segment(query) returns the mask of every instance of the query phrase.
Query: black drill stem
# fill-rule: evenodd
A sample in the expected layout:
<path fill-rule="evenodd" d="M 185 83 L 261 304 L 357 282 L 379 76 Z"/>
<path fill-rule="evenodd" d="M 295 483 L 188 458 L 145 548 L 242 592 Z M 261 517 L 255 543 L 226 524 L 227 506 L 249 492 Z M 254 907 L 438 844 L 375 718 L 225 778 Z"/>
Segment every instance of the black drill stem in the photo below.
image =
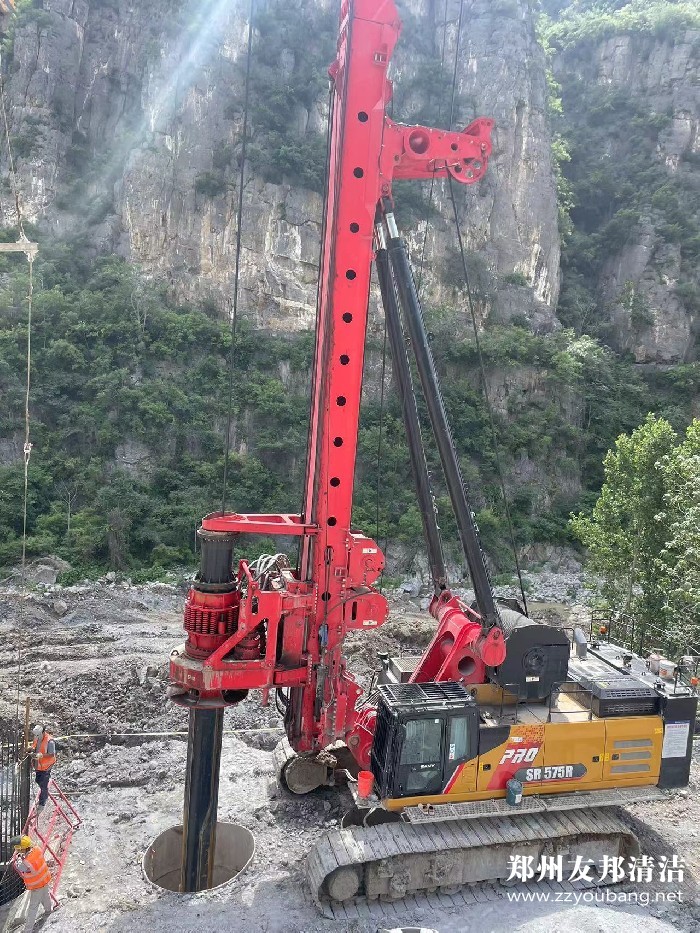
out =
<path fill-rule="evenodd" d="M 189 728 L 183 827 L 183 851 L 180 888 L 182 892 L 196 892 L 212 887 L 216 837 L 220 761 L 223 729 L 223 708 L 210 709 L 191 709 L 189 715 Z"/>
<path fill-rule="evenodd" d="M 380 225 L 377 232 L 382 245 L 377 249 L 375 262 L 385 316 L 392 360 L 392 367 L 401 401 L 412 470 L 428 553 L 428 559 L 435 593 L 439 594 L 446 586 L 446 571 L 440 535 L 429 478 L 412 379 L 404 342 L 394 284 L 391 275 L 386 248 L 383 244 L 383 231 Z"/>
<path fill-rule="evenodd" d="M 220 766 L 223 731 L 223 708 L 195 708 L 190 709 L 183 823 L 183 844 L 180 891 L 185 892 L 196 892 L 212 887 L 215 852 Z M 209 531 L 200 528 L 197 533 L 201 548 L 200 567 L 194 586 L 205 591 L 223 592 L 233 590 L 232 570 L 233 550 L 237 535 Z"/>
<path fill-rule="evenodd" d="M 387 211 L 385 219 L 389 235 L 388 254 L 404 319 L 412 345 L 418 372 L 453 509 L 461 542 L 474 587 L 477 605 L 487 627 L 501 625 L 477 530 L 467 496 L 447 416 L 415 286 L 405 245 L 399 236 L 393 213 Z"/>

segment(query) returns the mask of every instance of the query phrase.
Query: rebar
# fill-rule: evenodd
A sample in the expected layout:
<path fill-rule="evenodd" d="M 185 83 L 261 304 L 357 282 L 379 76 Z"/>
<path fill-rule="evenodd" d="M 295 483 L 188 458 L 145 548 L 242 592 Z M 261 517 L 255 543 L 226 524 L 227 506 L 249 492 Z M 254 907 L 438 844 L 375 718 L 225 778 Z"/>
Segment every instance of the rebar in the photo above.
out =
<path fill-rule="evenodd" d="M 25 753 L 22 727 L 18 724 L 0 725 L 0 905 L 8 902 L 21 894 L 25 888 L 19 876 L 9 865 L 13 852 L 12 839 L 21 834 L 29 813 L 30 791 L 30 761 Z"/>

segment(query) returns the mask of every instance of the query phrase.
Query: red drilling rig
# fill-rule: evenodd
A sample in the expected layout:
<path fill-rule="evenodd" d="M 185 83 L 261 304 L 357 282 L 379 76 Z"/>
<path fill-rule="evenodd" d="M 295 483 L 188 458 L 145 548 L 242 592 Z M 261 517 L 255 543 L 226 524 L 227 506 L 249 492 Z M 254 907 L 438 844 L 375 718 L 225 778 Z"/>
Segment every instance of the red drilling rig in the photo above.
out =
<path fill-rule="evenodd" d="M 343 0 L 337 57 L 329 71 L 333 83 L 327 203 L 320 269 L 319 302 L 311 398 L 311 417 L 303 512 L 296 514 L 273 515 L 214 513 L 203 519 L 200 531 L 201 570 L 189 594 L 185 611 L 186 644 L 171 653 L 170 682 L 186 691 L 173 698 L 190 706 L 191 739 L 187 786 L 186 853 L 192 851 L 185 889 L 201 888 L 210 846 L 201 847 L 200 819 L 214 825 L 223 707 L 240 701 L 249 689 L 285 690 L 285 724 L 290 745 L 298 753 L 318 753 L 339 740 L 347 743 L 361 768 L 368 766 L 372 735 L 370 714 L 355 707 L 361 693 L 341 653 L 347 631 L 378 628 L 389 612 L 384 596 L 373 587 L 385 565 L 378 544 L 350 526 L 370 283 L 377 219 L 391 214 L 392 180 L 451 177 L 462 184 L 476 184 L 486 171 L 491 149 L 491 120 L 479 119 L 461 132 L 397 124 L 386 115 L 393 88 L 386 74 L 401 27 L 394 0 Z M 432 611 L 454 635 L 454 646 L 441 661 L 446 674 L 468 656 L 481 665 L 498 663 L 503 641 L 494 608 L 489 625 L 443 590 Z M 232 574 L 236 538 L 241 534 L 300 538 L 299 568 L 280 568 L 275 588 L 264 589 L 244 558 Z M 467 506 L 467 524 L 474 526 Z"/>
<path fill-rule="evenodd" d="M 324 220 L 304 504 L 301 514 L 210 513 L 200 527 L 201 567 L 185 603 L 186 644 L 173 650 L 170 661 L 171 696 L 190 710 L 181 891 L 208 888 L 213 859 L 224 707 L 241 701 L 249 690 L 276 691 L 288 740 L 282 744 L 281 778 L 291 792 L 304 793 L 333 780 L 338 769 L 352 775 L 371 767 L 379 792 L 376 811 L 389 816 L 403 805 L 400 797 L 441 802 L 457 790 L 461 800 L 505 797 L 506 780 L 514 775 L 529 742 L 527 763 L 544 754 L 544 725 L 520 730 L 478 711 L 477 702 L 548 702 L 567 678 L 570 642 L 561 631 L 532 623 L 521 611 L 496 605 L 452 439 L 409 262 L 393 215 L 393 179 L 449 178 L 450 183 L 474 185 L 485 175 L 491 150 L 491 119 L 478 119 L 461 132 L 397 124 L 386 113 L 393 92 L 387 73 L 401 26 L 393 0 L 342 0 L 337 57 L 330 69 L 332 90 L 326 208 Z M 361 692 L 342 654 L 347 631 L 377 629 L 387 619 L 387 600 L 375 587 L 385 562 L 377 543 L 352 527 L 351 519 L 370 281 L 374 261 L 384 308 L 395 380 L 400 392 L 417 499 L 421 512 L 435 594 L 429 609 L 437 621 L 434 639 L 408 675 L 394 678 L 402 689 L 361 703 Z M 470 608 L 449 591 L 404 337 L 410 344 L 476 598 Z M 316 854 L 319 892 L 341 900 L 375 884 L 362 866 L 368 858 L 348 836 L 332 858 Z M 406 764 L 405 784 L 386 777 L 404 766 L 387 737 L 390 727 L 405 738 L 411 709 L 421 722 L 441 724 L 439 761 Z M 451 864 L 462 880 L 487 876 L 469 874 L 469 845 L 443 837 L 419 843 L 425 854 L 415 890 L 430 886 L 445 846 L 461 853 Z M 299 557 L 295 568 L 280 554 L 249 561 L 235 553 L 239 535 L 297 539 Z M 583 837 L 541 818 L 537 838 L 520 840 L 538 847 L 562 836 L 565 845 L 598 838 L 600 821 L 586 825 Z M 386 868 L 386 857 L 378 870 L 376 890 L 400 895 L 407 868 Z M 497 753 L 489 785 L 477 784 L 477 754 Z M 604 828 L 620 847 L 633 845 L 625 828 L 613 832 L 609 819 Z M 588 773 L 579 763 L 559 768 L 567 779 Z M 599 742 L 603 727 L 596 723 L 585 742 Z M 412 856 L 417 839 L 404 835 L 407 857 Z M 549 746 L 560 758 L 565 747 L 557 737 Z M 656 784 L 658 769 L 637 783 Z M 551 790 L 567 790 L 565 779 Z"/>

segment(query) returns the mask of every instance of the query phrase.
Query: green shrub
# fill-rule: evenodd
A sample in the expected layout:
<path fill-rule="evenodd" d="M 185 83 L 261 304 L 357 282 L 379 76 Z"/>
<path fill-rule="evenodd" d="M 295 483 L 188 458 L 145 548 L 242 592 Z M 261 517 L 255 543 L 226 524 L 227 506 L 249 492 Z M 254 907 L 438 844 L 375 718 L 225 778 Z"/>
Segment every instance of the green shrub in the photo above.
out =
<path fill-rule="evenodd" d="M 327 96 L 327 69 L 334 56 L 336 32 L 335 12 L 329 8 L 320 9 L 310 0 L 300 0 L 294 6 L 280 0 L 273 0 L 258 14 L 256 23 L 259 37 L 254 50 L 250 71 L 252 140 L 248 150 L 250 164 L 265 180 L 278 183 L 284 181 L 319 192 L 323 189 L 326 154 L 325 134 L 309 130 L 299 131 L 298 118 L 301 112 L 311 113 Z M 238 107 L 233 103 L 228 105 L 226 115 L 228 119 L 236 119 Z M 289 64 L 285 70 L 279 66 L 283 58 Z"/>
<path fill-rule="evenodd" d="M 700 287 L 697 283 L 687 282 L 679 282 L 674 289 L 675 294 L 683 304 L 687 310 L 696 313 L 700 312 Z"/>
<path fill-rule="evenodd" d="M 620 8 L 616 3 L 612 9 L 606 4 L 581 11 L 578 4 L 573 5 L 571 10 L 562 12 L 557 21 L 551 21 L 546 30 L 547 39 L 557 49 L 566 49 L 588 42 L 598 42 L 613 35 L 628 34 L 655 37 L 672 41 L 688 29 L 700 28 L 700 11 L 695 2 L 668 2 L 664 0 L 633 0 Z"/>
<path fill-rule="evenodd" d="M 37 139 L 36 135 L 21 134 L 11 137 L 11 144 L 13 156 L 19 160 L 27 158 L 31 155 L 37 143 Z"/>
<path fill-rule="evenodd" d="M 221 142 L 214 148 L 212 162 L 215 172 L 222 173 L 227 169 L 233 160 L 234 156 L 234 147 L 228 143 Z"/>
<path fill-rule="evenodd" d="M 225 193 L 227 189 L 227 184 L 225 179 L 222 175 L 211 172 L 205 172 L 198 175 L 195 180 L 195 191 L 209 198 L 215 198 Z"/>
<path fill-rule="evenodd" d="M 504 275 L 503 280 L 504 284 L 509 285 L 523 287 L 529 287 L 530 284 L 528 278 L 521 272 L 512 272 Z"/>
<path fill-rule="evenodd" d="M 517 18 L 520 13 L 520 3 L 516 0 L 492 0 L 490 6 L 490 10 L 494 16 L 501 16 L 505 18 Z"/>

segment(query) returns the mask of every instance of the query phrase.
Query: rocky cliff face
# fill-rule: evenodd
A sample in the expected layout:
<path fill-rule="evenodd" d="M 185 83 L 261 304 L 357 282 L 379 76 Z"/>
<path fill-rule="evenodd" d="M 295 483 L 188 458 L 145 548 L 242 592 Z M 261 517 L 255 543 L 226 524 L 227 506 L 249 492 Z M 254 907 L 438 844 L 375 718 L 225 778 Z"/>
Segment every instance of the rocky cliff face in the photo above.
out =
<path fill-rule="evenodd" d="M 137 5 L 124 0 L 46 0 L 19 18 L 9 70 L 12 131 L 16 141 L 23 203 L 27 217 L 62 234 L 85 232 L 86 249 L 118 252 L 141 266 L 146 275 L 163 281 L 182 300 L 209 300 L 223 310 L 231 297 L 236 233 L 237 170 L 230 153 L 239 152 L 247 2 L 205 2 L 199 12 L 176 0 Z M 489 292 L 483 311 L 502 321 L 523 313 L 539 328 L 552 328 L 559 285 L 559 243 L 556 225 L 556 199 L 550 167 L 543 59 L 528 2 L 495 3 L 467 2 L 457 77 L 456 127 L 483 113 L 496 120 L 495 155 L 487 180 L 478 190 L 458 191 L 461 222 Z M 322 201 L 320 195 L 297 185 L 295 176 L 281 172 L 273 184 L 251 169 L 244 189 L 242 307 L 256 325 L 282 332 L 313 327 Z M 395 74 L 401 119 L 414 120 L 424 98 L 435 94 L 435 62 L 442 60 L 444 98 L 452 75 L 459 3 L 438 4 L 413 0 L 402 5 L 406 28 Z M 426 247 L 425 295 L 430 303 L 454 303 L 462 283 L 454 262 L 456 242 L 443 185 L 434 192 L 439 215 L 431 217 Z M 291 140 L 324 130 L 326 91 L 292 122 Z M 286 4 L 304 11 L 311 23 L 333 21 L 335 4 L 327 0 Z M 299 49 L 286 49 L 278 66 L 293 73 Z M 416 253 L 422 244 L 424 223 L 415 219 L 412 240 Z M 432 112 L 445 123 L 448 109 L 445 98 Z M 13 222 L 9 203 L 4 204 L 6 224 Z M 253 56 L 267 37 L 256 35 Z"/>
<path fill-rule="evenodd" d="M 555 62 L 556 73 L 564 87 L 564 102 L 570 122 L 588 131 L 588 144 L 597 151 L 598 185 L 606 186 L 606 176 L 633 183 L 636 189 L 635 215 L 627 217 L 624 235 L 602 264 L 598 277 L 599 296 L 612 327 L 610 340 L 617 350 L 630 352 L 638 363 L 682 363 L 697 359 L 696 336 L 700 311 L 696 249 L 689 250 L 689 243 L 700 229 L 697 170 L 700 153 L 700 88 L 697 81 L 700 47 L 700 31 L 685 30 L 675 35 L 617 35 L 598 42 L 586 42 L 560 55 Z M 642 153 L 638 131 L 646 120 L 648 155 L 647 165 L 632 168 L 627 179 L 621 177 L 619 166 L 634 163 Z M 617 190 L 610 200 L 610 218 L 621 204 Z M 591 116 L 592 104 L 598 106 L 599 126 Z"/>
<path fill-rule="evenodd" d="M 535 329 L 545 331 L 558 325 L 554 315 L 559 289 L 559 243 L 555 189 L 552 174 L 543 51 L 536 40 L 533 15 L 528 2 L 493 3 L 476 1 L 464 5 L 464 24 L 456 70 L 456 101 L 453 124 L 462 127 L 481 114 L 495 119 L 493 158 L 485 180 L 475 188 L 458 190 L 460 223 L 473 256 L 473 272 L 482 300 L 482 313 L 495 322 L 507 322 L 517 315 L 526 317 Z M 407 41 L 397 54 L 396 93 L 399 117 L 407 123 L 420 118 L 419 96 L 410 92 L 426 63 L 412 54 L 412 37 L 427 19 L 435 32 L 435 54 L 444 63 L 445 97 L 435 105 L 435 120 L 449 121 L 459 3 L 447 3 L 446 29 L 441 4 L 412 2 Z M 453 262 L 456 243 L 447 193 L 441 183 L 435 192 L 439 215 L 430 220 L 426 248 L 426 281 L 428 301 L 458 307 L 461 281 L 458 264 Z M 422 224 L 414 241 L 422 248 Z"/>
<path fill-rule="evenodd" d="M 523 540 L 561 541 L 582 488 L 594 492 L 603 454 L 618 434 L 642 421 L 659 372 L 668 376 L 663 403 L 680 425 L 692 410 L 673 368 L 695 360 L 700 301 L 700 217 L 697 59 L 700 36 L 691 30 L 635 33 L 565 43 L 548 63 L 536 33 L 540 4 L 519 0 L 433 0 L 398 0 L 404 29 L 393 65 L 395 120 L 459 128 L 481 114 L 495 119 L 493 158 L 485 180 L 474 188 L 454 187 L 476 309 L 487 352 L 486 379 Z M 249 0 L 149 0 L 22 0 L 3 52 L 6 97 L 22 207 L 26 218 L 81 257 L 118 255 L 177 301 L 225 318 L 231 307 L 235 263 Z M 275 350 L 259 359 L 260 391 L 244 393 L 234 420 L 231 448 L 247 463 L 259 462 L 286 482 L 304 461 L 302 415 L 288 411 L 289 437 L 280 449 L 270 427 L 284 398 L 305 411 L 308 345 L 314 322 L 322 208 L 322 171 L 327 105 L 326 67 L 333 56 L 339 0 L 256 0 L 248 149 L 243 197 L 240 311 Z M 496 543 L 502 527 L 491 440 L 480 392 L 461 262 L 447 188 L 438 182 L 396 186 L 397 215 L 409 244 L 431 330 L 436 336 L 458 446 L 483 527 Z M 99 450 L 106 483 L 122 474 L 150 484 L 165 453 L 178 462 L 175 430 L 155 444 L 142 423 Z M 367 432 L 358 473 L 360 513 L 373 519 L 376 447 L 371 441 L 381 397 L 381 319 L 373 312 L 365 378 Z M 574 190 L 573 232 L 562 250 L 558 221 L 562 189 L 551 153 L 554 133 L 560 131 L 572 150 L 565 171 Z M 21 462 L 20 434 L 2 431 L 0 465 Z M 191 453 L 200 459 L 219 452 L 223 423 L 212 415 L 213 433 Z M 8 227 L 16 222 L 9 180 L 0 189 L 0 220 Z M 554 121 L 549 66 L 562 86 L 563 118 Z M 137 284 L 131 299 L 140 322 L 147 311 Z M 165 362 L 164 381 L 184 368 L 179 358 Z M 385 447 L 404 443 L 396 417 L 393 428 Z M 408 486 L 408 465 L 397 460 L 393 471 Z M 457 54 L 460 7 L 463 26 Z"/>

